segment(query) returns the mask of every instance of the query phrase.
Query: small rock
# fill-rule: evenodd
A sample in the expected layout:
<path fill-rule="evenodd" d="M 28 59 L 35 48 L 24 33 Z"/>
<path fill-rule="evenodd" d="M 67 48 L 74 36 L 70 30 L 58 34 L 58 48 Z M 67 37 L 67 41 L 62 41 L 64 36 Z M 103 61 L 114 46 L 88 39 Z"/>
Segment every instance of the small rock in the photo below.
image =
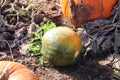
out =
<path fill-rule="evenodd" d="M 28 49 L 31 44 L 22 44 L 20 47 L 20 48 L 19 52 L 24 55 L 26 55 L 28 53 Z"/>

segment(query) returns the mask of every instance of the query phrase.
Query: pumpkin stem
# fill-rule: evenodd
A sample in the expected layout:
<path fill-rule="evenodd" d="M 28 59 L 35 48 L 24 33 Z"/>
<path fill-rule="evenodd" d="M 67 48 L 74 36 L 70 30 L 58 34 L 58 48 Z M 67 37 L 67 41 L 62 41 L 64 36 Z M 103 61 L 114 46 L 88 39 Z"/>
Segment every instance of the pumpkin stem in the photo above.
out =
<path fill-rule="evenodd" d="M 76 16 L 77 18 L 76 13 L 77 9 L 76 9 L 74 0 L 70 0 L 70 7 L 71 11 L 70 9 L 71 13 L 71 16 L 74 22 L 75 19 L 76 21 Z"/>
<path fill-rule="evenodd" d="M 70 0 L 70 9 L 71 13 L 72 21 L 74 25 L 79 25 L 79 23 L 83 23 L 86 22 L 87 19 L 89 15 L 89 13 L 86 7 L 84 7 L 89 5 L 85 5 L 82 0 L 81 1 L 81 2 L 77 4 L 76 5 L 74 0 Z M 81 21 L 79 20 L 78 19 L 79 16 L 81 16 Z M 80 26 L 81 26 L 81 25 L 80 24 Z"/>
<path fill-rule="evenodd" d="M 3 70 L 1 75 L 0 76 L 0 80 L 8 80 L 9 68 L 8 68 L 10 64 L 10 60 Z"/>
<path fill-rule="evenodd" d="M 0 80 L 8 80 L 8 69 L 4 69 L 2 74 L 0 76 Z"/>

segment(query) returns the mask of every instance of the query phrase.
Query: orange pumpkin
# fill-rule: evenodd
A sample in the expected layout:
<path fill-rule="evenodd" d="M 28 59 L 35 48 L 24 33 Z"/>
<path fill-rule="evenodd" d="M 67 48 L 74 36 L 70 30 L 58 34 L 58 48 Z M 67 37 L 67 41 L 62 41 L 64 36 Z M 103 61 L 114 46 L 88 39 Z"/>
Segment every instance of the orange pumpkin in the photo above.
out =
<path fill-rule="evenodd" d="M 117 3 L 118 0 L 61 0 L 62 11 L 65 17 L 77 27 L 80 27 L 82 23 L 86 23 L 85 22 L 97 19 L 104 18 L 109 18 L 111 14 L 111 11 L 116 3 Z"/>
<path fill-rule="evenodd" d="M 26 66 L 20 63 L 8 61 L 0 61 L 0 73 L 1 79 L 0 80 L 39 80 L 39 78 L 32 72 L 34 71 L 29 70 Z"/>

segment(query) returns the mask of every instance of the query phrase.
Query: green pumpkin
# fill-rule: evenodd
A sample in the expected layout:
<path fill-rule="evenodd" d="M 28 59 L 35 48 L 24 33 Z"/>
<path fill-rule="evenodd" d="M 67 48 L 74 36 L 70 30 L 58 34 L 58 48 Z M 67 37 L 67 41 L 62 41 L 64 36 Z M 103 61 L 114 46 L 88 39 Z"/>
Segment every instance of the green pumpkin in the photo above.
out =
<path fill-rule="evenodd" d="M 76 32 L 71 29 L 67 27 L 56 27 L 58 28 L 54 28 L 50 30 L 43 35 L 42 42 L 42 48 L 43 60 L 48 63 L 52 64 L 56 66 L 67 66 L 72 64 L 75 63 L 75 62 L 77 58 L 80 53 L 80 51 L 82 47 L 81 47 L 82 45 L 81 40 L 79 36 Z"/>

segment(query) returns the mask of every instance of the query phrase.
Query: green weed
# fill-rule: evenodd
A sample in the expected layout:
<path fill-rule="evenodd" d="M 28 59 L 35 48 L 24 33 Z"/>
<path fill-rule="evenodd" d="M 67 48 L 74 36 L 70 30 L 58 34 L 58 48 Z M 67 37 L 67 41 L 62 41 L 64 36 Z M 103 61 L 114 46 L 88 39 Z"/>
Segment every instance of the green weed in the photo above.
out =
<path fill-rule="evenodd" d="M 42 46 L 42 36 L 43 36 L 45 32 L 49 31 L 51 29 L 56 27 L 55 23 L 51 22 L 50 22 L 43 24 L 38 31 L 33 33 L 34 37 L 30 39 L 31 46 L 28 48 L 30 49 L 28 49 L 31 56 L 35 56 L 40 55 L 40 64 L 43 64 L 43 57 L 41 52 Z"/>

